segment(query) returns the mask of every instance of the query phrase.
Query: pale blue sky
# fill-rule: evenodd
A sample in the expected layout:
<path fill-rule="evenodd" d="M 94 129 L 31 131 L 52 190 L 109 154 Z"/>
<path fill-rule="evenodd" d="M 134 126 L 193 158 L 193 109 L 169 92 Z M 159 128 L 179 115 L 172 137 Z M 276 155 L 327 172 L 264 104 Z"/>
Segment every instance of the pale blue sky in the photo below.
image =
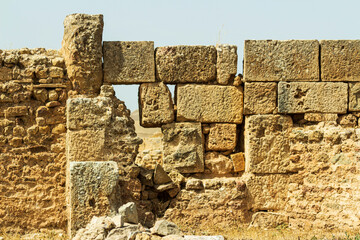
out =
<path fill-rule="evenodd" d="M 181 0 L 177 1 L 167 0 L 131 0 L 127 1 L 117 0 L 62 0 L 58 1 L 48 0 L 0 0 L 1 11 L 0 16 L 0 49 L 12 49 L 26 47 L 32 48 L 41 47 L 56 49 L 60 49 L 63 32 L 63 21 L 66 15 L 73 13 L 103 14 L 105 23 L 103 41 L 123 41 L 130 40 L 135 41 L 150 40 L 155 42 L 155 46 L 178 45 L 214 45 L 218 42 L 223 43 L 238 45 L 239 63 L 238 73 L 242 71 L 240 64 L 242 60 L 244 39 L 359 39 L 360 31 L 356 28 L 360 27 L 360 0 L 298 0 L 249 0 L 245 1 L 225 0 Z M 131 110 L 137 109 L 137 86 L 128 87 L 116 86 L 117 96 L 124 101 Z"/>

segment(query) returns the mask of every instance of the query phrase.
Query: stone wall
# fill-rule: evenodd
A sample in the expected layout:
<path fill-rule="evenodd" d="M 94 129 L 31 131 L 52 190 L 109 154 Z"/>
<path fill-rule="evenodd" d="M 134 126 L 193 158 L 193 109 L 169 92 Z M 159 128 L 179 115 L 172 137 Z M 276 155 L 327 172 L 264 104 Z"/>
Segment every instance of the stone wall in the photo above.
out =
<path fill-rule="evenodd" d="M 165 217 L 184 227 L 206 228 L 213 226 L 223 230 L 244 225 L 264 227 L 280 225 L 306 229 L 314 228 L 329 229 L 336 228 L 358 230 L 360 217 L 357 212 L 360 191 L 358 186 L 360 135 L 358 126 L 359 110 L 359 41 L 308 40 L 266 41 L 249 40 L 245 42 L 244 57 L 244 74 L 237 74 L 237 47 L 233 45 L 201 46 L 171 46 L 154 48 L 154 42 L 112 41 L 102 42 L 103 15 L 72 14 L 66 17 L 61 51 L 30 50 L 26 49 L 1 51 L 0 66 L 0 139 L 1 181 L 0 226 L 13 230 L 20 227 L 25 231 L 43 228 L 68 228 L 70 234 L 82 227 L 94 216 L 116 214 L 120 205 L 130 201 L 136 202 L 141 224 L 151 227 L 156 217 Z M 142 127 L 160 127 L 162 133 L 140 145 L 142 140 L 136 136 L 134 123 L 124 103 L 115 97 L 112 84 L 138 84 L 139 120 Z M 175 84 L 175 95 L 171 95 L 167 84 Z"/>

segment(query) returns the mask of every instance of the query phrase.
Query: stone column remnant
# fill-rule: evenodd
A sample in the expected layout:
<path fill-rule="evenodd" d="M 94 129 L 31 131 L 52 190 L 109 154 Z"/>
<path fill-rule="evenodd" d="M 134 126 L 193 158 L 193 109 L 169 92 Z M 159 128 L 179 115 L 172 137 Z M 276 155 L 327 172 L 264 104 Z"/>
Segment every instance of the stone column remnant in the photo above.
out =
<path fill-rule="evenodd" d="M 81 94 L 95 95 L 99 93 L 103 78 L 102 63 L 102 43 L 103 21 L 103 15 L 71 14 L 66 17 L 64 21 L 64 33 L 61 51 L 64 57 L 68 76 L 72 83 L 74 90 Z"/>

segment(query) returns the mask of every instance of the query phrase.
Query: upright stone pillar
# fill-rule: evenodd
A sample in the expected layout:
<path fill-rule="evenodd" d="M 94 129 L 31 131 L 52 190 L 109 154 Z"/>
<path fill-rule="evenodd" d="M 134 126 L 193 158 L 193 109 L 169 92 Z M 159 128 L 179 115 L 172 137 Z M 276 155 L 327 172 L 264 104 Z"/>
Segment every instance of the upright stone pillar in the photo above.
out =
<path fill-rule="evenodd" d="M 71 14 L 66 17 L 64 21 L 64 33 L 61 52 L 64 57 L 68 76 L 72 83 L 73 87 L 79 94 L 94 95 L 98 94 L 103 81 L 102 60 L 102 43 L 103 21 L 103 15 Z"/>

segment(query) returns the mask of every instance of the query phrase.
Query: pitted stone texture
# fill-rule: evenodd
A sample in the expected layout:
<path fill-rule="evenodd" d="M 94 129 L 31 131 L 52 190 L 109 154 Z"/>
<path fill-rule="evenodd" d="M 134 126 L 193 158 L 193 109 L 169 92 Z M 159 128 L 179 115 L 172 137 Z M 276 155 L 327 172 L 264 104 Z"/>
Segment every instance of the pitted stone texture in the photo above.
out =
<path fill-rule="evenodd" d="M 226 85 L 231 81 L 233 80 L 237 72 L 237 58 L 238 60 L 237 51 L 237 46 L 233 45 L 224 44 L 220 44 L 216 46 L 217 54 L 217 61 L 216 65 L 217 71 L 217 81 L 219 84 Z"/>
<path fill-rule="evenodd" d="M 236 147 L 237 139 L 237 128 L 236 124 L 211 124 L 209 133 L 206 139 L 206 150 L 219 151 L 225 151 L 232 150 Z"/>
<path fill-rule="evenodd" d="M 322 81 L 360 81 L 360 40 L 320 40 L 321 48 L 321 77 Z"/>
<path fill-rule="evenodd" d="M 349 111 L 360 111 L 360 83 L 349 83 Z"/>
<path fill-rule="evenodd" d="M 67 133 L 67 157 L 68 161 L 106 161 L 105 144 L 105 129 L 92 130 L 94 129 L 87 129 L 89 130 L 69 131 Z"/>
<path fill-rule="evenodd" d="M 270 212 L 257 212 L 252 216 L 252 220 L 249 227 L 268 229 L 275 228 L 281 226 L 287 226 L 289 223 L 289 217 L 282 214 Z"/>
<path fill-rule="evenodd" d="M 319 42 L 316 40 L 288 40 L 284 41 L 272 40 L 245 40 L 244 59 L 244 77 L 245 81 L 319 81 Z"/>
<path fill-rule="evenodd" d="M 201 123 L 173 123 L 162 126 L 163 138 L 164 157 L 163 164 L 164 169 L 169 172 L 173 169 L 177 169 L 179 172 L 183 173 L 204 172 L 204 154 L 203 145 L 204 141 L 201 129 Z"/>
<path fill-rule="evenodd" d="M 98 94 L 102 83 L 103 74 L 102 65 L 102 42 L 103 20 L 103 15 L 71 14 L 66 17 L 64 21 L 64 33 L 61 51 L 64 57 L 68 76 L 72 83 L 74 90 L 81 94 Z"/>
<path fill-rule="evenodd" d="M 155 82 L 155 67 L 154 46 L 154 42 L 150 41 L 104 41 L 103 51 L 104 51 L 104 83 L 121 84 L 135 84 L 147 82 Z"/>
<path fill-rule="evenodd" d="M 338 118 L 338 116 L 337 114 L 321 113 L 305 113 L 304 116 L 304 120 L 311 122 L 325 122 L 334 121 L 336 122 Z"/>
<path fill-rule="evenodd" d="M 161 125 L 173 122 L 174 120 L 174 108 L 170 92 L 168 88 L 164 83 L 160 82 L 161 83 L 145 83 L 140 85 L 139 90 L 139 94 L 140 122 L 141 126 L 146 127 L 161 127 Z"/>
<path fill-rule="evenodd" d="M 268 114 L 273 113 L 276 108 L 277 96 L 277 83 L 269 82 L 245 82 L 244 93 L 244 115 L 255 114 Z"/>
<path fill-rule="evenodd" d="M 315 83 L 309 82 L 280 82 L 278 85 L 278 109 L 280 113 L 305 113 L 309 112 L 328 113 L 347 113 L 348 93 L 348 84 L 339 82 L 319 82 Z"/>
<path fill-rule="evenodd" d="M 77 130 L 87 128 L 103 128 L 110 124 L 111 118 L 113 113 L 113 109 L 112 102 L 111 98 L 101 97 L 96 98 L 74 98 L 68 99 L 67 104 L 67 126 L 69 130 Z"/>
<path fill-rule="evenodd" d="M 118 184 L 119 174 L 117 162 L 107 161 L 105 162 L 70 162 L 69 173 L 70 209 L 70 214 L 69 218 L 70 222 L 69 227 L 72 234 L 77 230 L 85 226 L 93 216 L 101 214 L 103 215 L 117 212 L 116 202 L 113 202 L 116 196 L 116 192 Z"/>
<path fill-rule="evenodd" d="M 207 83 L 216 80 L 216 58 L 217 52 L 215 46 L 168 46 L 164 47 L 159 47 L 155 49 L 156 72 L 156 76 L 157 80 L 167 83 Z"/>
<path fill-rule="evenodd" d="M 216 152 L 207 152 L 205 155 L 205 172 L 208 172 L 214 174 L 227 174 L 232 172 L 233 170 L 233 166 L 232 162 L 230 158 L 220 153 Z"/>
<path fill-rule="evenodd" d="M 296 164 L 293 164 L 289 158 L 290 154 L 290 142 L 288 136 L 290 134 L 293 124 L 290 116 L 280 115 L 252 115 L 245 118 L 245 148 L 246 170 L 247 172 L 258 173 L 282 173 L 293 172 L 297 170 Z"/>
<path fill-rule="evenodd" d="M 215 123 L 217 122 L 228 123 L 241 123 L 243 118 L 243 90 L 241 87 L 208 85 L 201 85 L 187 84 L 185 85 L 177 85 L 176 89 L 177 95 L 177 121 L 189 121 Z"/>

